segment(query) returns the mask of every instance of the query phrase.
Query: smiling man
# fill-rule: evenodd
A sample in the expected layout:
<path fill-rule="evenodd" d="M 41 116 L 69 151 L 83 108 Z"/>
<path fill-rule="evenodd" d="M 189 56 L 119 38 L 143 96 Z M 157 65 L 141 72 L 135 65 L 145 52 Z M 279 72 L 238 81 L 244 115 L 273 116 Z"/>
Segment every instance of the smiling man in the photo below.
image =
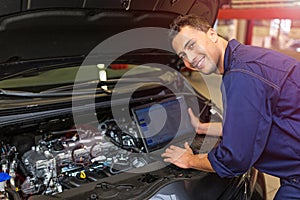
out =
<path fill-rule="evenodd" d="M 169 162 L 183 168 L 192 168 L 206 171 L 215 172 L 222 177 L 233 177 L 244 173 L 253 166 L 263 172 L 279 177 L 281 181 L 281 186 L 276 195 L 275 199 L 300 199 L 300 77 L 300 65 L 299 61 L 274 51 L 262 48 L 244 45 L 235 40 L 227 41 L 218 35 L 210 26 L 208 22 L 194 15 L 190 15 L 177 18 L 171 28 L 171 38 L 173 48 L 188 68 L 207 74 L 215 73 L 222 75 L 223 83 L 222 89 L 224 112 L 223 124 L 200 123 L 191 110 L 189 110 L 191 121 L 199 134 L 213 134 L 211 130 L 223 136 L 221 143 L 207 154 L 194 155 L 188 144 L 183 148 L 171 146 L 162 154 L 165 162 Z"/>

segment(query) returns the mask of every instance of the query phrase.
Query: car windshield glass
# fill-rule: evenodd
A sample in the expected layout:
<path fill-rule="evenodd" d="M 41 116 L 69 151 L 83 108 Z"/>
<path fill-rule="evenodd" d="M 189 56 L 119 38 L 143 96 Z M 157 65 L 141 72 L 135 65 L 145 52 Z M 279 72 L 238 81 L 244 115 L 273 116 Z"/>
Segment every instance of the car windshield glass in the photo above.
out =
<path fill-rule="evenodd" d="M 0 88 L 7 90 L 31 92 L 59 92 L 63 91 L 72 90 L 74 82 L 81 84 L 82 88 L 87 87 L 90 82 L 97 81 L 104 85 L 113 85 L 117 83 L 120 78 L 127 74 L 125 79 L 126 79 L 128 83 L 133 82 L 140 82 L 140 79 L 135 79 L 135 76 L 145 74 L 145 76 L 150 77 L 157 78 L 159 75 L 164 73 L 161 68 L 150 66 L 137 65 L 125 64 L 113 64 L 107 67 L 106 67 L 101 64 L 96 65 L 82 66 L 69 66 L 57 68 L 41 68 L 34 70 L 26 70 L 12 74 L 3 78 L 0 82 Z"/>

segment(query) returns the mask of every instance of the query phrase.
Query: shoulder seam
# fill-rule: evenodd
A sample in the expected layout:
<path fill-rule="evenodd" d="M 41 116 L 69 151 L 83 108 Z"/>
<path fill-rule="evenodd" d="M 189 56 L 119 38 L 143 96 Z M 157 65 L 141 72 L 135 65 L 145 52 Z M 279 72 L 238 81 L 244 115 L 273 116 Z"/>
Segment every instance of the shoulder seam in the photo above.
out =
<path fill-rule="evenodd" d="M 257 78 L 273 88 L 279 92 L 280 91 L 280 87 L 277 85 L 266 79 L 265 78 L 258 75 L 252 72 L 242 69 L 232 69 L 228 72 L 239 72 L 247 74 L 256 78 Z"/>

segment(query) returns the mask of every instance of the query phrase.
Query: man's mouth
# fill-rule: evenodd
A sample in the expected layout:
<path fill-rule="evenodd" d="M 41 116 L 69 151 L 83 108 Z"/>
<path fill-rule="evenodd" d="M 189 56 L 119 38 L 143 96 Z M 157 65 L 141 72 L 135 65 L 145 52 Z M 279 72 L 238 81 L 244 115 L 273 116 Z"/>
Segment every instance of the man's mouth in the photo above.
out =
<path fill-rule="evenodd" d="M 204 55 L 203 57 L 198 60 L 195 60 L 197 61 L 193 63 L 193 66 L 198 69 L 200 69 L 204 67 L 204 65 L 201 65 L 204 63 L 205 57 Z"/>

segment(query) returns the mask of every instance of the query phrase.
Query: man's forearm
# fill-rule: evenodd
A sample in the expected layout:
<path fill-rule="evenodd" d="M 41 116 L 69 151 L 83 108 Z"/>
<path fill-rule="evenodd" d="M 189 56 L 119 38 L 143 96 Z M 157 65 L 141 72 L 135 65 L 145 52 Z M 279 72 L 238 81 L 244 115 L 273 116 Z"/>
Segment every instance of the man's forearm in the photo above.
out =
<path fill-rule="evenodd" d="M 213 136 L 222 136 L 222 123 L 218 122 L 211 122 L 209 123 L 202 123 L 198 125 L 197 129 L 197 133 L 200 134 L 205 134 Z"/>
<path fill-rule="evenodd" d="M 198 155 L 194 155 L 193 159 L 190 159 L 189 164 L 190 168 L 191 168 L 204 171 L 211 172 L 215 172 L 215 171 L 212 167 L 209 160 L 208 159 L 208 154 L 196 154 Z"/>

